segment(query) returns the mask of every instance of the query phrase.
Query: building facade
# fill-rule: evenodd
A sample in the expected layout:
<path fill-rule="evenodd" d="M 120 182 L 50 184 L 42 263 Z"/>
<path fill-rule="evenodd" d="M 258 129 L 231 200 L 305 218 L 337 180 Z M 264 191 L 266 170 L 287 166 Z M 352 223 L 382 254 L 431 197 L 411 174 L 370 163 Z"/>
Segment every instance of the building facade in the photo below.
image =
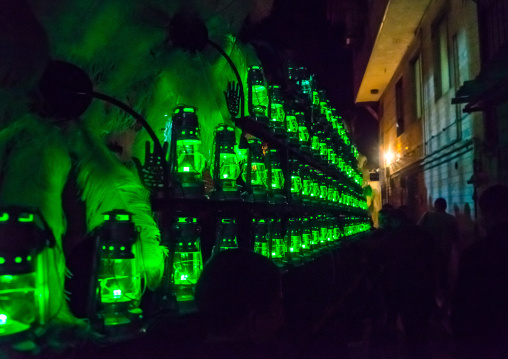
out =
<path fill-rule="evenodd" d="M 477 16 L 477 4 L 471 0 L 373 0 L 369 2 L 368 18 L 360 46 L 355 51 L 355 89 L 357 105 L 369 107 L 377 116 L 380 123 L 380 163 L 383 203 L 389 202 L 395 206 L 408 205 L 416 219 L 432 207 L 434 200 L 440 196 L 448 201 L 448 212 L 456 215 L 466 231 L 466 236 L 471 238 L 474 219 L 477 213 L 474 174 L 478 164 L 484 142 L 484 125 L 482 112 L 463 112 L 465 104 L 451 103 L 464 82 L 474 79 L 480 73 L 480 47 Z"/>

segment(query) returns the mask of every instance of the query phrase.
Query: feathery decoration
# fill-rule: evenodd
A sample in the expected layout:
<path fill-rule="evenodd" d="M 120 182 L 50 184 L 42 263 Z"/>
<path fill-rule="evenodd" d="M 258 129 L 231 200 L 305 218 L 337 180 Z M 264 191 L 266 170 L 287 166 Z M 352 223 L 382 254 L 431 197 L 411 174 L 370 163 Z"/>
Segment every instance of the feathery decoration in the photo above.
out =
<path fill-rule="evenodd" d="M 140 228 L 141 238 L 137 245 L 139 263 L 145 272 L 148 286 L 152 288 L 157 287 L 161 278 L 164 264 L 164 247 L 159 245 L 160 232 L 152 216 L 148 198 L 149 192 L 142 186 L 137 177 L 118 161 L 99 139 L 92 134 L 82 124 L 78 124 L 69 132 L 73 145 L 72 149 L 78 160 L 78 185 L 82 190 L 82 197 L 86 206 L 88 231 L 92 230 L 104 222 L 103 213 L 117 209 L 123 209 L 133 213 L 133 222 Z"/>

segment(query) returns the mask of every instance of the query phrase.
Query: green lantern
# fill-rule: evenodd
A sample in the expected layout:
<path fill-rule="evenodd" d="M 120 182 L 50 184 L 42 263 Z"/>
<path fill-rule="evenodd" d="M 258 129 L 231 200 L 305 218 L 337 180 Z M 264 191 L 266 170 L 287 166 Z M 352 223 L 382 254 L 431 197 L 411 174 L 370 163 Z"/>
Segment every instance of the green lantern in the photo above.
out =
<path fill-rule="evenodd" d="M 287 111 L 285 122 L 286 120 L 286 126 L 289 144 L 296 145 L 299 143 L 299 126 L 298 121 L 296 115 L 292 109 L 291 108 Z"/>
<path fill-rule="evenodd" d="M 289 252 L 288 250 L 289 259 L 294 262 L 299 262 L 301 259 L 302 236 L 298 219 L 296 218 L 289 218 L 288 228 L 287 233 L 288 239 L 287 237 L 287 242 L 289 246 Z"/>
<path fill-rule="evenodd" d="M 269 100 L 269 112 L 268 116 L 272 125 L 273 130 L 276 135 L 284 135 L 286 131 L 285 130 L 285 121 L 284 100 L 283 100 L 280 87 L 275 85 L 269 87 L 269 91 L 270 95 Z"/>
<path fill-rule="evenodd" d="M 311 254 L 312 250 L 312 228 L 310 219 L 307 217 L 305 217 L 300 219 L 302 223 L 301 226 L 302 240 L 301 251 L 302 255 L 306 256 Z"/>
<path fill-rule="evenodd" d="M 312 185 L 313 183 L 310 172 L 310 167 L 308 164 L 304 164 L 300 163 L 299 166 L 299 170 L 302 181 L 302 189 L 301 193 L 302 201 L 305 203 L 309 203 L 311 199 L 312 195 L 311 196 L 312 190 Z"/>
<path fill-rule="evenodd" d="M 267 186 L 268 190 L 270 194 L 270 200 L 276 203 L 280 203 L 285 201 L 286 199 L 284 195 L 284 186 L 285 180 L 278 153 L 276 149 L 268 149 L 266 158 L 265 158 L 268 169 Z"/>
<path fill-rule="evenodd" d="M 251 221 L 253 221 L 254 247 L 254 251 L 266 257 L 271 258 L 271 243 L 270 232 L 273 225 L 273 218 L 255 218 Z"/>
<path fill-rule="evenodd" d="M 137 264 L 135 245 L 138 239 L 139 235 L 132 220 L 132 213 L 121 210 L 104 213 L 104 222 L 98 233 L 97 242 L 100 259 L 97 276 L 97 286 L 95 292 L 95 309 L 91 316 L 107 327 L 128 324 L 140 320 L 142 311 L 139 307 L 142 293 L 141 286 L 141 270 Z"/>
<path fill-rule="evenodd" d="M 309 149 L 309 141 L 310 137 L 308 129 L 305 123 L 305 114 L 302 112 L 296 112 L 295 115 L 298 127 L 298 136 L 299 144 L 302 148 L 302 152 L 303 151 L 307 152 Z"/>
<path fill-rule="evenodd" d="M 238 244 L 236 236 L 237 234 L 237 228 L 235 219 L 229 218 L 222 218 L 218 226 L 216 236 L 216 244 L 213 252 L 217 253 L 220 251 L 238 248 Z"/>
<path fill-rule="evenodd" d="M 203 197 L 204 193 L 204 184 L 202 178 L 202 173 L 205 167 L 205 159 L 203 155 L 200 151 L 201 141 L 199 138 L 199 126 L 195 108 L 182 106 L 176 108 L 172 117 L 172 148 L 170 152 L 172 175 L 177 178 L 180 188 L 175 188 L 175 195 L 187 198 Z"/>
<path fill-rule="evenodd" d="M 246 163 L 244 163 L 242 171 L 242 178 L 247 186 L 248 196 L 247 200 L 256 202 L 261 201 L 266 201 L 266 191 L 267 173 L 261 140 L 254 138 L 248 139 L 248 158 Z"/>
<path fill-rule="evenodd" d="M 334 183 L 332 177 L 328 176 L 326 179 L 327 186 L 328 188 L 327 195 L 327 199 L 326 199 L 329 204 L 333 204 L 334 200 L 333 201 L 334 197 L 335 188 Z"/>
<path fill-rule="evenodd" d="M 317 203 L 320 199 L 321 191 L 317 172 L 315 169 L 311 169 L 310 172 L 312 181 L 311 194 L 310 192 L 311 200 L 312 201 Z"/>
<path fill-rule="evenodd" d="M 240 194 L 237 188 L 236 181 L 240 174 L 240 168 L 238 158 L 236 152 L 236 137 L 233 127 L 226 125 L 220 125 L 216 127 L 214 159 L 211 169 L 214 181 L 214 190 L 211 194 L 211 198 L 216 199 L 240 199 Z"/>
<path fill-rule="evenodd" d="M 319 220 L 317 216 L 310 218 L 311 231 L 312 237 L 312 250 L 318 250 L 320 247 L 321 249 L 320 233 Z"/>
<path fill-rule="evenodd" d="M 186 302 L 194 299 L 194 288 L 201 274 L 203 267 L 201 248 L 199 233 L 199 228 L 196 218 L 186 217 L 178 217 L 174 226 L 176 243 L 173 261 L 173 290 L 176 296 L 177 302 Z"/>
<path fill-rule="evenodd" d="M 326 202 L 328 197 L 328 188 L 324 174 L 320 172 L 318 172 L 318 175 L 317 180 L 319 184 L 320 191 L 319 194 L 319 198 L 321 202 Z"/>
<path fill-rule="evenodd" d="M 291 191 L 292 201 L 294 202 L 298 202 L 301 200 L 302 192 L 301 194 L 303 185 L 301 176 L 300 171 L 300 167 L 297 160 L 295 159 L 291 159 L 290 161 L 291 177 Z"/>
<path fill-rule="evenodd" d="M 326 218 L 323 214 L 318 216 L 319 234 L 319 242 L 321 247 L 327 246 L 328 242 L 328 226 L 326 222 Z"/>
<path fill-rule="evenodd" d="M 44 253 L 44 247 L 54 246 L 54 240 L 43 222 L 42 218 L 33 211 L 16 207 L 0 208 L 0 338 L 7 337 L 34 329 L 46 323 L 48 316 L 48 289 L 47 268 L 49 260 Z"/>
<path fill-rule="evenodd" d="M 317 88 L 316 80 L 315 79 L 315 75 L 311 75 L 311 79 L 312 95 L 312 106 L 316 108 L 319 108 L 320 100 L 319 96 L 319 92 Z"/>
<path fill-rule="evenodd" d="M 272 247 L 271 250 L 271 257 L 274 262 L 279 265 L 284 264 L 287 256 L 287 247 L 285 239 L 283 235 L 283 231 L 282 222 L 280 218 L 274 220 L 270 235 Z"/>
<path fill-rule="evenodd" d="M 257 66 L 253 66 L 248 69 L 248 108 L 250 116 L 266 116 L 269 104 L 269 100 L 267 87 L 263 73 L 261 67 Z"/>
<path fill-rule="evenodd" d="M 297 71 L 298 75 L 297 84 L 302 94 L 307 95 L 308 98 L 311 99 L 312 91 L 312 79 L 307 68 L 305 67 L 300 67 Z"/>

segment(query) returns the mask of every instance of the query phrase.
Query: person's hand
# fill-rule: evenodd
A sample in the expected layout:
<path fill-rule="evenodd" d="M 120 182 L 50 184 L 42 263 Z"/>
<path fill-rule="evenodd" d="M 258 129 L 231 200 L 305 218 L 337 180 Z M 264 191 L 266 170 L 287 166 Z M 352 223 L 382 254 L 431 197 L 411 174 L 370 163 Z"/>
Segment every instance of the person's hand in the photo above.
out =
<path fill-rule="evenodd" d="M 240 106 L 240 88 L 239 84 L 234 81 L 228 83 L 227 91 L 224 91 L 224 93 L 228 110 L 232 118 L 236 118 L 239 112 Z"/>
<path fill-rule="evenodd" d="M 169 179 L 164 177 L 164 166 L 167 166 L 166 158 L 161 159 L 155 150 L 152 152 L 150 143 L 148 140 L 145 145 L 145 158 L 143 166 L 139 159 L 135 157 L 132 158 L 136 166 L 140 178 L 144 186 L 151 191 L 162 189 Z M 165 158 L 168 150 L 168 142 L 164 142 L 162 147 Z"/>

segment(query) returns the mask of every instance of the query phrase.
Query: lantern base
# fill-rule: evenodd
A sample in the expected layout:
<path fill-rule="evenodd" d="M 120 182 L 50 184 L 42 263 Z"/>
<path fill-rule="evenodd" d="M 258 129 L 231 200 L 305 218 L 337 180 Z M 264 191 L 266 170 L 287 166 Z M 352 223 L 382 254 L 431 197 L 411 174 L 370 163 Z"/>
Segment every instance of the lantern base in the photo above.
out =
<path fill-rule="evenodd" d="M 212 200 L 218 201 L 227 200 L 238 201 L 242 200 L 242 197 L 240 191 L 231 191 L 213 190 L 209 195 Z"/>
<path fill-rule="evenodd" d="M 267 202 L 268 200 L 267 194 L 265 190 L 261 189 L 253 188 L 253 189 L 252 193 L 247 193 L 247 192 L 242 194 L 242 199 L 243 197 L 244 201 L 253 203 L 260 202 Z"/>
<path fill-rule="evenodd" d="M 272 133 L 277 137 L 287 137 L 287 134 L 285 129 L 276 125 L 273 127 L 272 128 Z"/>
<path fill-rule="evenodd" d="M 299 145 L 299 138 L 294 135 L 289 134 L 288 137 L 288 142 L 290 146 L 294 146 L 295 147 Z"/>
<path fill-rule="evenodd" d="M 268 196 L 268 202 L 273 204 L 277 204 L 286 203 L 286 198 L 283 194 L 279 193 L 273 193 Z"/>
<path fill-rule="evenodd" d="M 184 199 L 205 199 L 204 190 L 204 183 L 187 183 L 179 184 L 181 183 L 176 183 L 173 188 L 173 198 Z"/>
<path fill-rule="evenodd" d="M 104 334 L 107 342 L 113 343 L 128 340 L 141 334 L 143 311 L 139 308 L 130 309 L 132 310 L 105 313 L 101 313 L 98 317 L 96 322 L 94 325 L 95 329 Z"/>

